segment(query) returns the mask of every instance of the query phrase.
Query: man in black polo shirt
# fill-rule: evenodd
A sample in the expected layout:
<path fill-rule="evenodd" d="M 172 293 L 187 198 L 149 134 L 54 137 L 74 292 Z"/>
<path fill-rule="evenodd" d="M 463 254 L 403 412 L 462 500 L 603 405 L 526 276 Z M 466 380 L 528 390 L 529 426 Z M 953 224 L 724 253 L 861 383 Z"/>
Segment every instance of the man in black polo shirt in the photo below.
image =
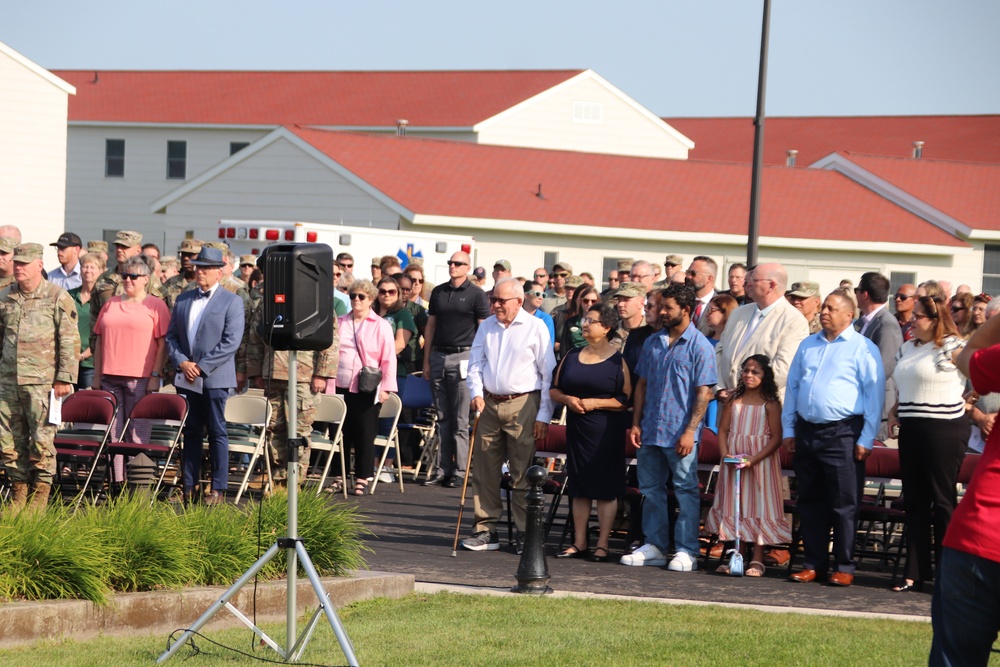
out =
<path fill-rule="evenodd" d="M 469 449 L 469 431 L 468 426 L 470 399 L 466 378 L 470 349 L 480 323 L 490 315 L 489 301 L 484 291 L 473 284 L 467 277 L 471 267 L 471 259 L 467 253 L 457 251 L 448 262 L 450 281 L 434 287 L 428 305 L 428 318 L 425 330 L 425 354 L 423 368 L 424 377 L 430 379 L 437 409 L 440 440 L 439 456 L 435 475 L 425 482 L 425 486 L 457 487 L 467 468 Z"/>

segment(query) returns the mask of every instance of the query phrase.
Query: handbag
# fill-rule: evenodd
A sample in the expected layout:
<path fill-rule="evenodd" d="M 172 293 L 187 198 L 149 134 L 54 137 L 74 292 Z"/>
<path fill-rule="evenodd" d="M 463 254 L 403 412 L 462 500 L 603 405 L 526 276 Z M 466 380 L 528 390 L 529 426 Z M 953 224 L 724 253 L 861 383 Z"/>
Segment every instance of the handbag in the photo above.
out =
<path fill-rule="evenodd" d="M 363 366 L 358 376 L 358 391 L 361 393 L 373 393 L 378 390 L 382 380 L 383 374 L 380 368 L 373 366 Z M 363 349 L 361 348 L 357 338 L 357 325 L 352 321 L 355 345 L 363 357 Z"/>

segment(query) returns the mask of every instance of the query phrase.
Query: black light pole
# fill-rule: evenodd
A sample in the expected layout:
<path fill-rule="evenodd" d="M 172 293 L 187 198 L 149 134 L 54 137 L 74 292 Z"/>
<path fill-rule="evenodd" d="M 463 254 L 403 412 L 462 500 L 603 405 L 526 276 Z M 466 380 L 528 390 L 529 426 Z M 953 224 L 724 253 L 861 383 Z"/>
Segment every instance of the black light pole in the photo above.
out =
<path fill-rule="evenodd" d="M 758 262 L 759 215 L 760 203 L 761 173 L 763 162 L 765 108 L 770 6 L 770 0 L 764 0 L 760 61 L 759 66 L 757 105 L 755 119 L 754 150 L 752 174 L 747 254 L 748 266 L 755 266 Z"/>

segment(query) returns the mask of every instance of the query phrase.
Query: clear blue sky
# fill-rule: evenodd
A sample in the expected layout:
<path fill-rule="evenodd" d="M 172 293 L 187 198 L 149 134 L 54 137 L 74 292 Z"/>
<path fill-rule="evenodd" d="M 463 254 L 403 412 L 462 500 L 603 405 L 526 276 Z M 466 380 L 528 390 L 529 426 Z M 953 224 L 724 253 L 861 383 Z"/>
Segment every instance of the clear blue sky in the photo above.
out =
<path fill-rule="evenodd" d="M 763 0 L 575 0 L 507 0 L 500 2 L 440 0 L 424 3 L 379 0 L 348 3 L 341 0 L 175 0 L 157 2 L 142 0 L 7 0 L 0 23 L 0 40 L 41 65 L 53 69 L 506 69 L 591 68 L 661 116 L 750 116 L 754 113 Z M 1000 113 L 1000 1 L 982 0 L 772 0 L 767 115 L 839 115 Z"/>

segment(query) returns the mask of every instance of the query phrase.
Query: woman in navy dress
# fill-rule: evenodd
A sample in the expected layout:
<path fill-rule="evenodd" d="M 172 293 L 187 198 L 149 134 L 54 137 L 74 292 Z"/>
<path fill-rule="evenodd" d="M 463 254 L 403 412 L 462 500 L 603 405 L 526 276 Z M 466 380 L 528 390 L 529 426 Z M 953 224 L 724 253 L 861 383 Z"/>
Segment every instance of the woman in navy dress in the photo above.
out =
<path fill-rule="evenodd" d="M 556 556 L 562 558 L 588 558 L 596 562 L 607 562 L 609 536 L 617 510 L 617 499 L 625 493 L 625 433 L 629 423 L 626 410 L 632 391 L 630 375 L 622 354 L 610 344 L 619 325 L 615 309 L 598 303 L 590 308 L 581 319 L 581 329 L 588 345 L 568 352 L 558 368 L 551 392 L 551 399 L 567 407 L 567 455 L 568 487 L 574 524 L 574 544 Z M 588 547 L 588 522 L 594 500 L 597 504 L 599 535 L 593 554 Z"/>

